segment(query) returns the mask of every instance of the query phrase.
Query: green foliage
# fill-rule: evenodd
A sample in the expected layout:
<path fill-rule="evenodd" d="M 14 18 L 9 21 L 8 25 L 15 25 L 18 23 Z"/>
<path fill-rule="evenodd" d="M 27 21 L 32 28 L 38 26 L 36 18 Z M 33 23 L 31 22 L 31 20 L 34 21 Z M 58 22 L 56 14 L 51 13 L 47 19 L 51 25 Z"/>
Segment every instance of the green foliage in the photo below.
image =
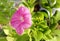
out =
<path fill-rule="evenodd" d="M 0 41 L 44 41 L 42 40 L 49 41 L 59 41 L 60 39 L 60 30 L 56 29 L 56 27 L 58 23 L 57 23 L 60 19 L 60 11 L 58 11 L 53 15 L 52 16 L 53 12 L 52 14 L 53 10 L 51 9 L 55 8 L 58 9 L 56 8 L 60 8 L 60 0 L 23 0 L 22 4 L 30 9 L 30 11 L 32 15 L 32 20 L 33 24 L 32 24 L 31 28 L 24 32 L 25 33 L 21 36 L 17 35 L 16 31 L 14 29 L 13 30 L 9 24 L 9 22 L 11 18 L 11 17 L 15 11 L 15 8 L 13 6 L 14 2 L 8 2 L 8 0 L 0 0 L 0 24 L 1 24 L 3 28 L 1 29 L 3 29 L 1 33 L 0 31 Z M 37 8 L 34 7 L 38 4 L 40 7 L 40 8 L 37 7 Z M 37 12 L 33 10 L 36 10 L 34 9 L 39 9 L 39 10 L 37 10 Z M 42 8 L 45 8 L 42 10 L 40 10 Z M 54 2 L 55 2 L 55 3 L 54 4 Z M 5 36 L 5 37 L 4 38 L 4 36 Z"/>
<path fill-rule="evenodd" d="M 33 36 L 35 39 L 35 41 L 40 41 L 43 37 L 43 33 L 39 31 L 35 31 L 37 30 L 33 31 L 32 32 Z"/>
<path fill-rule="evenodd" d="M 22 4 L 29 8 L 31 13 L 32 13 L 34 9 L 35 3 L 36 0 L 31 1 L 33 0 L 25 0 L 21 3 L 24 3 Z"/>
<path fill-rule="evenodd" d="M 6 37 L 7 41 L 15 41 L 17 40 L 13 37 L 8 37 L 10 36 Z"/>
<path fill-rule="evenodd" d="M 15 41 L 29 41 L 29 36 L 26 34 L 22 35 L 24 36 L 17 37 L 17 40 Z"/>
<path fill-rule="evenodd" d="M 12 9 L 13 5 L 13 2 L 8 2 L 8 0 L 0 0 L 0 24 L 7 24 L 9 21 L 12 15 L 15 10 L 16 9 Z"/>
<path fill-rule="evenodd" d="M 7 41 L 6 37 L 0 37 L 0 41 Z"/>
<path fill-rule="evenodd" d="M 56 8 L 60 8 L 60 1 L 59 3 L 60 0 L 56 0 L 56 5 L 55 6 Z"/>
<path fill-rule="evenodd" d="M 60 12 L 58 11 L 55 18 L 56 18 L 56 21 L 60 20 Z"/>

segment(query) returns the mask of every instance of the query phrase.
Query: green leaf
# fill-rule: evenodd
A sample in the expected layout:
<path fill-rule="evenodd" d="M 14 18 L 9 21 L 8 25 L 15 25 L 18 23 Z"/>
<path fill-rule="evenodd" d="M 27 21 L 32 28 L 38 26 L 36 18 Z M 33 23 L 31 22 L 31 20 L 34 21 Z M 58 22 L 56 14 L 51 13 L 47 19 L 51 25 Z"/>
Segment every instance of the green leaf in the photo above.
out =
<path fill-rule="evenodd" d="M 0 29 L 0 37 L 6 37 L 7 36 L 3 30 L 4 29 Z"/>
<path fill-rule="evenodd" d="M 6 37 L 7 41 L 15 41 L 17 40 L 13 37 L 10 37 L 8 36 Z"/>
<path fill-rule="evenodd" d="M 35 12 L 33 16 L 35 19 L 36 20 L 40 20 L 40 21 L 44 20 L 44 13 L 42 12 L 37 11 L 39 12 Z"/>
<path fill-rule="evenodd" d="M 12 27 L 8 25 L 4 26 L 3 27 L 3 31 L 4 31 L 6 35 L 11 36 L 17 35 L 16 34 L 16 33 L 14 29 L 12 29 Z"/>
<path fill-rule="evenodd" d="M 60 19 L 60 12 L 58 11 L 55 18 L 56 18 L 56 21 L 59 21 Z"/>
<path fill-rule="evenodd" d="M 27 7 L 29 7 L 29 6 L 26 1 L 25 1 L 21 3 Z"/>
<path fill-rule="evenodd" d="M 0 24 L 7 24 L 9 21 L 15 9 L 11 9 L 13 5 L 13 2 L 8 2 L 8 0 L 0 0 Z"/>
<path fill-rule="evenodd" d="M 47 0 L 50 6 L 51 7 L 52 7 L 56 4 L 56 0 Z"/>
<path fill-rule="evenodd" d="M 60 0 L 55 0 L 57 1 L 55 6 L 53 7 L 57 8 L 60 8 Z"/>
<path fill-rule="evenodd" d="M 45 41 L 57 41 L 57 38 L 55 36 L 54 38 L 53 38 Z"/>
<path fill-rule="evenodd" d="M 45 33 L 47 35 L 51 33 L 51 31 L 52 30 L 48 29 L 44 31 L 44 35 Z"/>
<path fill-rule="evenodd" d="M 30 4 L 33 5 L 34 4 L 36 0 L 30 0 Z"/>
<path fill-rule="evenodd" d="M 55 35 L 60 36 L 60 30 L 55 30 L 54 33 Z"/>
<path fill-rule="evenodd" d="M 40 2 L 42 7 L 46 8 L 50 6 L 48 6 L 48 1 L 46 0 L 41 0 L 41 2 Z"/>
<path fill-rule="evenodd" d="M 54 31 L 56 29 L 57 23 L 55 17 L 51 17 L 50 20 L 50 29 Z"/>
<path fill-rule="evenodd" d="M 21 36 L 18 36 L 16 41 L 29 41 L 29 36 L 26 34 L 25 34 Z"/>
<path fill-rule="evenodd" d="M 7 37 L 0 37 L 0 41 L 7 41 L 6 38 Z"/>
<path fill-rule="evenodd" d="M 60 41 L 60 37 L 57 37 L 57 41 Z"/>
<path fill-rule="evenodd" d="M 8 23 L 8 19 L 6 17 L 2 16 L 0 16 L 0 24 L 7 24 Z"/>
<path fill-rule="evenodd" d="M 48 40 L 48 37 L 45 35 L 43 35 L 43 39 L 46 40 Z"/>
<path fill-rule="evenodd" d="M 40 41 L 42 39 L 43 35 L 43 33 L 39 31 L 33 31 L 33 36 L 35 39 L 35 41 Z"/>
<path fill-rule="evenodd" d="M 47 0 L 41 0 L 42 5 L 43 4 L 47 3 Z"/>

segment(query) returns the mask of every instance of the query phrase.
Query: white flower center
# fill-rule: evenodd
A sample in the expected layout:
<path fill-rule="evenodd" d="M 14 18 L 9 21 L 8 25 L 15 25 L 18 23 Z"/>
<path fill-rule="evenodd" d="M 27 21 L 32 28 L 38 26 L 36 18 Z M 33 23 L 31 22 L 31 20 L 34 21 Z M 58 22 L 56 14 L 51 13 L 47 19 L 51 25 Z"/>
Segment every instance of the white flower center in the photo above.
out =
<path fill-rule="evenodd" d="M 22 23 L 24 20 L 24 19 L 21 15 L 20 20 Z"/>

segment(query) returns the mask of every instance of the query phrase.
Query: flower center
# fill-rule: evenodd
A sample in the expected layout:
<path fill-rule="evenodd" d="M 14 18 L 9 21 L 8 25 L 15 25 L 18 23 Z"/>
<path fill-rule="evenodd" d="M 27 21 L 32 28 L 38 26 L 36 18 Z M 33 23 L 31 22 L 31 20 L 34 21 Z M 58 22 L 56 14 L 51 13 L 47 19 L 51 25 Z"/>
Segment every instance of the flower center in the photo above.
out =
<path fill-rule="evenodd" d="M 24 20 L 24 19 L 21 15 L 20 20 L 22 23 Z"/>

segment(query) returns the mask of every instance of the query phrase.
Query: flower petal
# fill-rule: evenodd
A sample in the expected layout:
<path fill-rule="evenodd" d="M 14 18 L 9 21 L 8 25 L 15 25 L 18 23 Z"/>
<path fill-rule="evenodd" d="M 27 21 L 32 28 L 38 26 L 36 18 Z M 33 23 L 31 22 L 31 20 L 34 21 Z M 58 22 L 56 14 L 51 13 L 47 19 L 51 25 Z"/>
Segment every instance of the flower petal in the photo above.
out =
<path fill-rule="evenodd" d="M 16 29 L 16 32 L 19 34 L 17 35 L 22 35 L 24 31 L 23 27 L 20 27 Z"/>

